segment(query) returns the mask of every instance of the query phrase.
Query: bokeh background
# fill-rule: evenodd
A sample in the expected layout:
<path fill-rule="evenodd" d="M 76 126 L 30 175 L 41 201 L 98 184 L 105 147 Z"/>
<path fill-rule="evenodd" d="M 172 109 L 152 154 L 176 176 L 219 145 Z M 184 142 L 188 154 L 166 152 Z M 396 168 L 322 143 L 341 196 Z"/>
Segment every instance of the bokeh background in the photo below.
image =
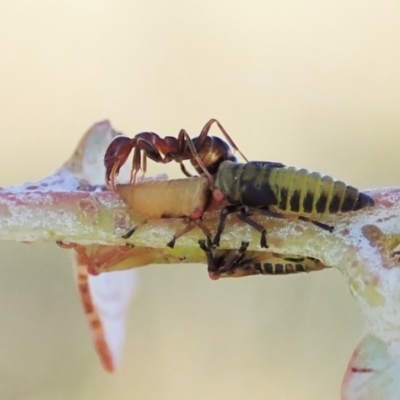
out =
<path fill-rule="evenodd" d="M 99 120 L 110 119 L 116 129 L 130 135 L 146 129 L 172 136 L 184 127 L 195 136 L 210 117 L 218 117 L 249 159 L 277 161 L 325 172 L 361 188 L 399 185 L 400 103 L 399 1 L 371 2 L 363 0 L 311 1 L 144 0 L 130 1 L 0 1 L 0 186 L 6 186 L 39 179 L 55 170 L 69 157 L 84 131 Z M 47 243 L 34 244 L 0 243 L 0 399 L 36 400 L 47 399 L 172 399 L 250 399 L 321 400 L 338 399 L 341 381 L 347 362 L 362 333 L 362 319 L 343 279 L 335 270 L 294 277 L 257 277 L 213 282 L 208 279 L 204 265 L 146 267 L 138 272 L 138 290 L 130 311 L 127 340 L 122 366 L 113 377 L 102 371 L 91 345 L 89 333 L 76 294 L 71 269 L 69 252 Z M 179 176 L 178 166 L 151 166 L 151 171 Z"/>

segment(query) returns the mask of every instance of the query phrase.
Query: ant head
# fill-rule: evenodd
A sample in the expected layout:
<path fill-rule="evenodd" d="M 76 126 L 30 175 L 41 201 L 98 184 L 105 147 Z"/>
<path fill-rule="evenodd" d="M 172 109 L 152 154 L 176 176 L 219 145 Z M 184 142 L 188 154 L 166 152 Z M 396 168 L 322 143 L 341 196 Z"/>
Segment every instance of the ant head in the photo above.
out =
<path fill-rule="evenodd" d="M 208 171 L 211 175 L 215 175 L 218 171 L 220 164 L 225 161 L 231 161 L 236 162 L 237 160 L 233 153 L 231 148 L 227 142 L 218 137 L 208 136 L 204 140 L 201 144 L 200 148 L 197 147 L 197 142 L 198 138 L 193 138 L 193 142 L 197 150 L 198 154 L 204 165 Z M 202 169 L 199 166 L 195 159 L 190 159 L 193 166 L 199 174 L 203 173 Z"/>
<path fill-rule="evenodd" d="M 126 136 L 120 135 L 114 138 L 110 143 L 105 153 L 104 158 L 104 165 L 106 169 L 106 182 L 110 181 L 110 176 L 114 168 L 114 173 L 118 174 L 120 168 L 126 161 L 131 151 L 132 147 L 132 140 Z M 114 165 L 118 164 L 116 168 Z"/>

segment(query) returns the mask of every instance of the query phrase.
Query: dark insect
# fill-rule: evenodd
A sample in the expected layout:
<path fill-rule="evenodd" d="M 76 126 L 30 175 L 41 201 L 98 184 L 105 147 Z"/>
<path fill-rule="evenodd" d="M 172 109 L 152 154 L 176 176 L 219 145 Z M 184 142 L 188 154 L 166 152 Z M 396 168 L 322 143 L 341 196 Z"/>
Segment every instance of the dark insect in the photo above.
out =
<path fill-rule="evenodd" d="M 209 276 L 213 279 L 217 279 L 222 275 L 234 276 L 238 277 L 258 274 L 269 275 L 284 275 L 305 272 L 317 271 L 327 268 L 323 263 L 316 259 L 311 257 L 303 257 L 292 255 L 289 256 L 265 251 L 247 251 L 249 242 L 242 242 L 238 250 L 223 250 L 217 249 L 209 243 L 207 245 L 205 240 L 199 240 L 200 248 L 205 251 L 207 258 Z"/>
<path fill-rule="evenodd" d="M 296 217 L 301 220 L 310 222 L 325 230 L 332 231 L 333 227 L 321 223 L 312 219 L 320 216 L 355 211 L 374 205 L 373 199 L 368 195 L 359 191 L 355 188 L 328 176 L 323 176 L 319 173 L 293 167 L 287 167 L 280 163 L 266 162 L 250 162 L 242 164 L 231 161 L 224 161 L 220 165 L 215 178 L 215 197 L 222 196 L 228 204 L 222 209 L 219 226 L 214 241 L 215 246 L 219 244 L 220 236 L 224 229 L 226 217 L 234 211 L 239 218 L 261 232 L 261 247 L 267 247 L 265 228 L 248 217 L 256 212 L 278 218 Z"/>

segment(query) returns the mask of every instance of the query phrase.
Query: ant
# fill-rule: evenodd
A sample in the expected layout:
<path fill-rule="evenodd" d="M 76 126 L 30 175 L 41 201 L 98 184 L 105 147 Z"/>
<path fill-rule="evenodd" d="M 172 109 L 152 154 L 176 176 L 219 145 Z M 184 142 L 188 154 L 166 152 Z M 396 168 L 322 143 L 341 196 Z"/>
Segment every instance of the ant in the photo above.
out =
<path fill-rule="evenodd" d="M 218 120 L 210 119 L 204 126 L 199 135 L 192 139 L 184 128 L 180 130 L 177 137 L 167 136 L 163 138 L 153 132 L 140 132 L 132 138 L 120 135 L 114 138 L 107 149 L 104 158 L 104 164 L 106 168 L 106 183 L 112 190 L 116 192 L 116 177 L 133 149 L 133 157 L 130 182 L 135 184 L 138 171 L 142 169 L 144 174 L 147 168 L 147 158 L 159 163 L 168 163 L 172 161 L 178 162 L 183 173 L 188 177 L 192 176 L 182 162 L 188 159 L 199 175 L 205 173 L 210 183 L 210 188 L 214 187 L 212 175 L 216 174 L 221 163 L 226 160 L 237 161 L 232 152 L 231 147 L 241 155 L 246 162 L 247 160 Z M 208 135 L 213 124 L 217 125 L 229 144 L 217 137 Z"/>

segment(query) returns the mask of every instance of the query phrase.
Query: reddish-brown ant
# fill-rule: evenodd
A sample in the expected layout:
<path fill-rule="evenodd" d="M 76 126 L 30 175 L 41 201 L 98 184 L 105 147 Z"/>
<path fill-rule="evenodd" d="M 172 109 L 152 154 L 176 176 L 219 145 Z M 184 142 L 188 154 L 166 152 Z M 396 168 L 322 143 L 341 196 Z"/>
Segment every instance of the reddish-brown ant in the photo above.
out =
<path fill-rule="evenodd" d="M 216 124 L 232 148 L 236 151 L 247 161 L 247 160 L 220 123 L 215 119 L 210 119 L 205 125 L 198 136 L 192 139 L 184 129 L 181 129 L 177 137 L 166 136 L 164 139 L 154 132 L 143 132 L 138 134 L 133 138 L 129 138 L 121 135 L 114 138 L 107 149 L 104 158 L 104 164 L 106 168 L 106 183 L 112 190 L 116 191 L 115 181 L 120 169 L 125 163 L 132 150 L 133 150 L 133 159 L 130 182 L 135 183 L 137 172 L 141 169 L 146 173 L 146 158 L 161 163 L 168 163 L 174 160 L 179 163 L 182 171 L 186 176 L 191 177 L 182 162 L 188 159 L 199 174 L 204 173 L 209 180 L 211 188 L 213 185 L 213 180 L 212 175 L 216 174 L 221 163 L 226 160 L 237 161 L 228 144 L 220 138 L 213 136 L 209 136 L 209 132 L 213 124 Z"/>

